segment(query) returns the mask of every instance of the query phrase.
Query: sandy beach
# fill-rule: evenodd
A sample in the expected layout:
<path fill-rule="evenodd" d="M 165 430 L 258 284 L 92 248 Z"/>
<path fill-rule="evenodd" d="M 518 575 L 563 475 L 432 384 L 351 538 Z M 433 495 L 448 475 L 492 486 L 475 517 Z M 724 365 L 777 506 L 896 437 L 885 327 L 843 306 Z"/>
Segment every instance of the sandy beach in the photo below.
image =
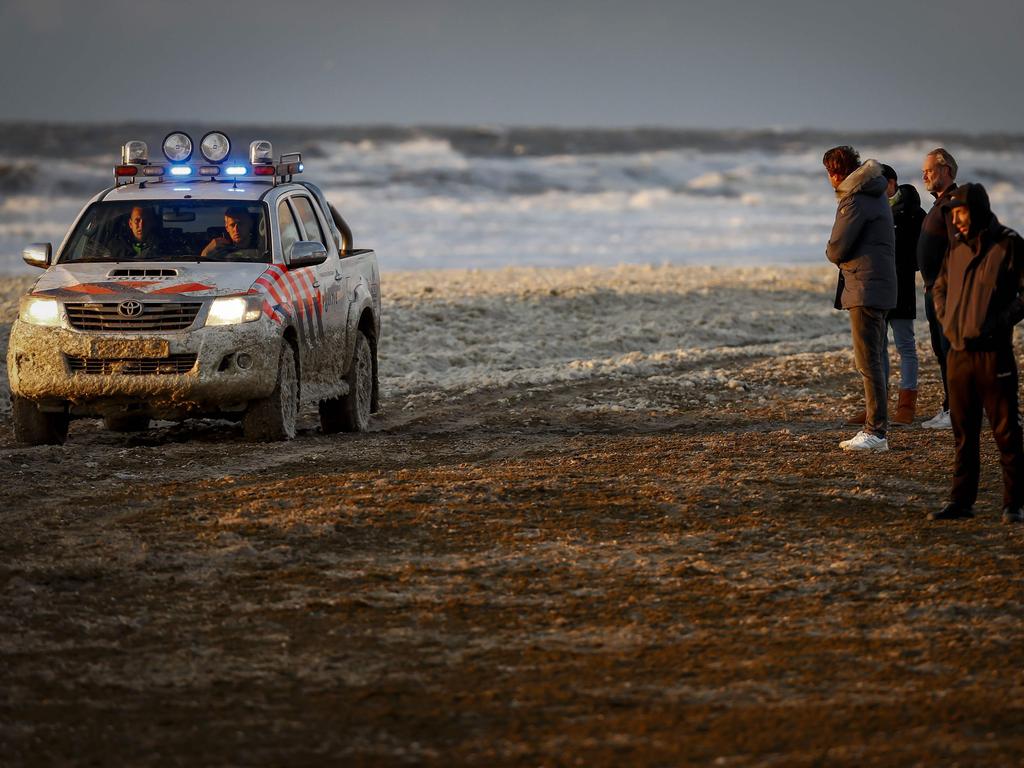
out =
<path fill-rule="evenodd" d="M 999 524 L 998 460 L 986 434 L 982 494 L 974 521 L 940 525 L 923 520 L 945 497 L 952 454 L 951 434 L 919 429 L 893 430 L 889 454 L 850 456 L 836 446 L 853 433 L 840 420 L 861 402 L 845 314 L 831 309 L 835 271 L 827 267 L 623 267 L 383 272 L 382 412 L 364 436 L 322 436 L 310 411 L 296 440 L 271 446 L 245 443 L 239 426 L 224 422 L 163 423 L 136 435 L 108 433 L 95 421 L 73 422 L 66 446 L 25 448 L 13 443 L 6 373 L 0 379 L 0 523 L 0 751 L 11 764 L 568 765 L 1017 765 L 1024 757 L 1021 531 Z M 937 373 L 920 319 L 921 417 L 939 406 Z M 5 345 L 27 278 L 0 279 L 0 344 Z"/>

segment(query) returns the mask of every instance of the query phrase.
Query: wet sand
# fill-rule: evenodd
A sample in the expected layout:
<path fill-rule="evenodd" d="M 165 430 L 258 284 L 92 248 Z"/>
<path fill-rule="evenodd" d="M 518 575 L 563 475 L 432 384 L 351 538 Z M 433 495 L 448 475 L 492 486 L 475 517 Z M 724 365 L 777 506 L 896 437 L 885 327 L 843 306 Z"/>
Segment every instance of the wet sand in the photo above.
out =
<path fill-rule="evenodd" d="M 94 421 L 75 422 L 66 446 L 26 448 L 13 444 L 8 408 L 0 414 L 0 523 L 0 751 L 8 764 L 570 765 L 1017 765 L 1024 758 L 1021 552 L 1024 530 L 1000 525 L 998 460 L 986 440 L 982 494 L 976 520 L 934 525 L 923 518 L 944 499 L 952 453 L 950 432 L 894 430 L 889 454 L 861 456 L 838 451 L 841 416 L 857 406 L 861 391 L 847 346 L 845 314 L 832 311 L 830 270 L 618 269 L 386 274 L 382 369 L 385 409 L 365 436 L 321 436 L 308 412 L 298 439 L 284 445 L 252 445 L 228 422 L 165 423 L 135 435 L 107 433 Z M 936 371 L 922 335 L 922 416 L 938 406 Z M 4 343 L 19 285 L 0 284 Z"/>

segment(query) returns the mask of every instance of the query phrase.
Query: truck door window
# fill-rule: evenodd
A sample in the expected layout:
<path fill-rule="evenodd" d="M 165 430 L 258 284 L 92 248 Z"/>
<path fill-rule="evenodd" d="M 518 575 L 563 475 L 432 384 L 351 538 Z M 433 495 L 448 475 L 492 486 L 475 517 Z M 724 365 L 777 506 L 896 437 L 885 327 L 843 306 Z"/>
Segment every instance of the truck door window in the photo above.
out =
<path fill-rule="evenodd" d="M 327 246 L 328 242 L 325 237 L 311 203 L 309 199 L 303 196 L 296 196 L 291 199 L 292 203 L 297 214 L 302 223 L 305 233 L 306 239 L 317 241 Z"/>
<path fill-rule="evenodd" d="M 294 243 L 299 241 L 299 235 L 298 228 L 287 201 L 283 199 L 278 206 L 278 214 L 282 251 L 282 255 L 287 255 L 291 247 Z"/>

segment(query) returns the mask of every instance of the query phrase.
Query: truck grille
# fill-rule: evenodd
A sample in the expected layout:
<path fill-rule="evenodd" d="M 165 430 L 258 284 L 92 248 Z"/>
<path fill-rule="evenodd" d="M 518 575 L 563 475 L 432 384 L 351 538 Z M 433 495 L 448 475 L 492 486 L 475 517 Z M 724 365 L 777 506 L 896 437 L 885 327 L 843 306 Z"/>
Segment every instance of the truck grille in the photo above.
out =
<path fill-rule="evenodd" d="M 197 355 L 193 353 L 175 354 L 162 358 L 137 357 L 133 358 L 88 358 L 67 355 L 66 360 L 72 373 L 104 375 L 120 375 L 185 374 L 192 370 L 196 363 Z"/>
<path fill-rule="evenodd" d="M 141 311 L 133 315 L 119 312 L 119 307 L 129 302 L 116 303 L 67 303 L 65 307 L 70 325 L 78 330 L 97 331 L 167 331 L 184 330 L 191 326 L 199 312 L 203 303 L 155 302 L 141 303 Z"/>

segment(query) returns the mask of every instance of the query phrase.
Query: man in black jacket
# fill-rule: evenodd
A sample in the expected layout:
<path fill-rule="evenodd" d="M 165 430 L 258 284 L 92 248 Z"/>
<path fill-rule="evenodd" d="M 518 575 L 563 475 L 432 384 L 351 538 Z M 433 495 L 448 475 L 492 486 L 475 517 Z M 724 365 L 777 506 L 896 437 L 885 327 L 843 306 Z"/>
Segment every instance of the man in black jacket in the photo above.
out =
<path fill-rule="evenodd" d="M 897 290 L 894 250 L 895 241 L 892 214 L 886 195 L 887 185 L 878 162 L 870 159 L 861 165 L 859 155 L 851 146 L 840 146 L 827 151 L 822 160 L 837 197 L 837 214 L 826 250 L 826 257 L 839 268 L 835 307 L 849 310 L 855 362 L 864 382 L 866 415 L 863 429 L 853 438 L 839 443 L 844 450 L 887 451 L 887 391 L 882 358 L 886 331 L 886 312 L 896 306 Z"/>
<path fill-rule="evenodd" d="M 928 515 L 934 521 L 973 517 L 972 507 L 977 495 L 980 471 L 980 433 L 983 407 L 989 419 L 1001 457 L 1003 481 L 1003 521 L 1009 523 L 1024 522 L 1024 438 L 1018 416 L 1018 374 L 1013 348 L 1013 326 L 1024 318 L 1024 241 L 1017 233 L 1001 225 L 992 212 L 985 188 L 979 184 L 965 184 L 951 195 L 948 203 L 956 230 L 955 241 L 932 287 L 936 313 L 951 347 L 947 360 L 950 412 L 956 447 L 954 474 L 949 503 L 942 510 Z"/>
<path fill-rule="evenodd" d="M 947 204 L 956 187 L 957 162 L 948 151 L 941 147 L 933 150 L 926 155 L 922 167 L 922 174 L 926 189 L 935 197 L 935 202 L 923 221 L 917 248 L 918 263 L 925 289 L 924 298 L 925 315 L 928 321 L 932 348 L 938 362 L 943 386 L 943 401 L 940 411 L 932 418 L 922 424 L 924 428 L 950 429 L 949 400 L 946 362 L 949 346 L 935 311 L 932 293 L 932 287 L 951 245 L 953 233 Z"/>
<path fill-rule="evenodd" d="M 114 259 L 131 260 L 157 259 L 165 255 L 164 240 L 159 220 L 153 209 L 147 206 L 133 206 L 123 229 L 107 244 L 110 254 Z"/>

